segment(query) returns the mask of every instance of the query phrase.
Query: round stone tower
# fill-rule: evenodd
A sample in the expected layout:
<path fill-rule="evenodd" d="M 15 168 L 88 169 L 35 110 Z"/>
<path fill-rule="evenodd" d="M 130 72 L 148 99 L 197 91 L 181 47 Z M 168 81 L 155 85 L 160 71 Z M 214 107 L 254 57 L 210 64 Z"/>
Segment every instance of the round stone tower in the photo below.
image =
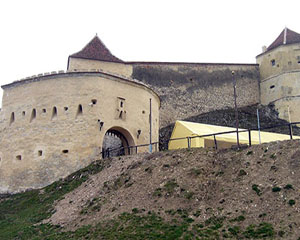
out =
<path fill-rule="evenodd" d="M 300 34 L 285 28 L 271 45 L 267 48 L 263 47 L 263 53 L 257 56 L 256 59 L 260 69 L 260 97 L 261 103 L 265 105 L 270 104 L 274 104 L 275 108 L 279 113 L 279 117 L 288 121 L 300 121 L 300 110 L 298 106 L 300 103 Z"/>

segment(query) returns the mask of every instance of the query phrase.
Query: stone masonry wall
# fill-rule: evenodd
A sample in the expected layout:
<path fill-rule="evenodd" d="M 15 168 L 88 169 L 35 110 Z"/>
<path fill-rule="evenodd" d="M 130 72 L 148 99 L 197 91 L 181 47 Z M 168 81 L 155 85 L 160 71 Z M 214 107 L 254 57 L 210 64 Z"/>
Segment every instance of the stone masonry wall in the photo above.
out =
<path fill-rule="evenodd" d="M 16 192 L 32 188 L 38 188 L 49 184 L 87 165 L 93 160 L 100 156 L 104 135 L 108 130 L 113 129 L 122 133 L 127 139 L 130 145 L 149 143 L 149 124 L 144 124 L 149 122 L 149 99 L 152 99 L 153 128 L 152 137 L 153 142 L 158 142 L 159 116 L 159 99 L 155 93 L 144 85 L 97 72 L 93 73 L 70 73 L 39 77 L 14 83 L 4 86 L 3 105 L 1 113 L 0 131 L 1 135 L 0 144 L 0 193 Z M 137 137 L 137 130 L 141 130 L 141 135 Z M 120 119 L 120 110 L 125 111 Z M 101 130 L 99 120 L 104 123 Z M 122 110 L 120 106 L 120 100 L 122 100 Z"/>
<path fill-rule="evenodd" d="M 237 81 L 237 102 L 239 107 L 255 104 L 259 102 L 259 67 L 255 64 L 198 64 L 176 63 L 130 63 L 133 67 L 132 77 L 148 84 L 158 93 L 161 99 L 160 121 L 162 127 L 166 126 L 176 120 L 185 119 L 192 116 L 211 111 L 220 109 L 229 108 L 234 106 L 232 71 L 235 71 L 235 77 Z"/>

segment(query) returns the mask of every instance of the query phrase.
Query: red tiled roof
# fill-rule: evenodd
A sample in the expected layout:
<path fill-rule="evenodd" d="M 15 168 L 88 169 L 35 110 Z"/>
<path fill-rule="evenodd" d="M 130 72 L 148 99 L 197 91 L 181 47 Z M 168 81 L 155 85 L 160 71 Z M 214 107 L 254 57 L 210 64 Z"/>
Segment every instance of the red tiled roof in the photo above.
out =
<path fill-rule="evenodd" d="M 300 34 L 297 33 L 287 28 L 285 28 L 280 34 L 277 38 L 267 49 L 267 51 L 271 50 L 281 45 L 297 43 L 300 43 Z"/>
<path fill-rule="evenodd" d="M 102 42 L 97 35 L 82 49 L 82 50 L 78 52 L 71 55 L 69 56 L 71 57 L 80 58 L 97 60 L 115 62 L 124 62 L 113 55 L 111 53 L 108 49 Z"/>

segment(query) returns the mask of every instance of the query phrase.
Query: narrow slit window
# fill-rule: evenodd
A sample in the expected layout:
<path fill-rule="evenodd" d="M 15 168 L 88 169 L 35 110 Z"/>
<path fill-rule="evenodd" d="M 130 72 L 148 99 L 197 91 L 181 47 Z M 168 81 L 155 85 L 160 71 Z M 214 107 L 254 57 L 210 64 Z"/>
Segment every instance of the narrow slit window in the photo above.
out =
<path fill-rule="evenodd" d="M 68 111 L 68 107 L 64 107 L 64 111 Z"/>
<path fill-rule="evenodd" d="M 119 118 L 122 119 L 123 115 L 123 111 L 120 111 Z"/>
<path fill-rule="evenodd" d="M 274 85 L 272 85 L 271 84 L 270 89 L 272 89 L 276 86 Z"/>
<path fill-rule="evenodd" d="M 57 117 L 57 110 L 56 106 L 54 106 L 52 111 L 52 115 L 51 119 L 53 119 Z"/>
<path fill-rule="evenodd" d="M 41 110 L 43 111 L 41 112 L 46 113 L 46 109 L 45 108 Z"/>
<path fill-rule="evenodd" d="M 26 112 L 24 110 L 22 113 L 22 116 L 25 116 L 26 114 Z"/>
<path fill-rule="evenodd" d="M 66 154 L 70 151 L 66 149 L 61 152 L 65 154 Z"/>
<path fill-rule="evenodd" d="M 15 116 L 14 112 L 12 112 L 10 118 L 10 126 L 15 120 Z"/>
<path fill-rule="evenodd" d="M 83 109 L 81 104 L 79 104 L 78 107 L 77 111 L 76 116 L 77 117 L 83 114 Z"/>
<path fill-rule="evenodd" d="M 38 156 L 42 156 L 43 155 L 43 151 L 41 150 L 38 151 Z"/>
<path fill-rule="evenodd" d="M 32 122 L 36 117 L 36 109 L 33 109 L 31 115 L 30 122 Z"/>

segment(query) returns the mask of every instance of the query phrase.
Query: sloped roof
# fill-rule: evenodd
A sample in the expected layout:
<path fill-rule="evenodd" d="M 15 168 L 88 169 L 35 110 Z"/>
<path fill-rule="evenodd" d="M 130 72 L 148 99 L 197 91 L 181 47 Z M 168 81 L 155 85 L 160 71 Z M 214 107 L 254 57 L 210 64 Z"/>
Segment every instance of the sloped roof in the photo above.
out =
<path fill-rule="evenodd" d="M 69 56 L 71 57 L 80 58 L 97 60 L 115 62 L 124 62 L 113 55 L 111 53 L 101 40 L 100 40 L 98 36 L 96 35 L 82 50 L 78 52 L 71 55 Z"/>
<path fill-rule="evenodd" d="M 280 34 L 277 38 L 267 49 L 267 51 L 271 50 L 281 45 L 297 43 L 300 43 L 300 34 L 297 33 L 287 28 L 285 28 Z"/>

